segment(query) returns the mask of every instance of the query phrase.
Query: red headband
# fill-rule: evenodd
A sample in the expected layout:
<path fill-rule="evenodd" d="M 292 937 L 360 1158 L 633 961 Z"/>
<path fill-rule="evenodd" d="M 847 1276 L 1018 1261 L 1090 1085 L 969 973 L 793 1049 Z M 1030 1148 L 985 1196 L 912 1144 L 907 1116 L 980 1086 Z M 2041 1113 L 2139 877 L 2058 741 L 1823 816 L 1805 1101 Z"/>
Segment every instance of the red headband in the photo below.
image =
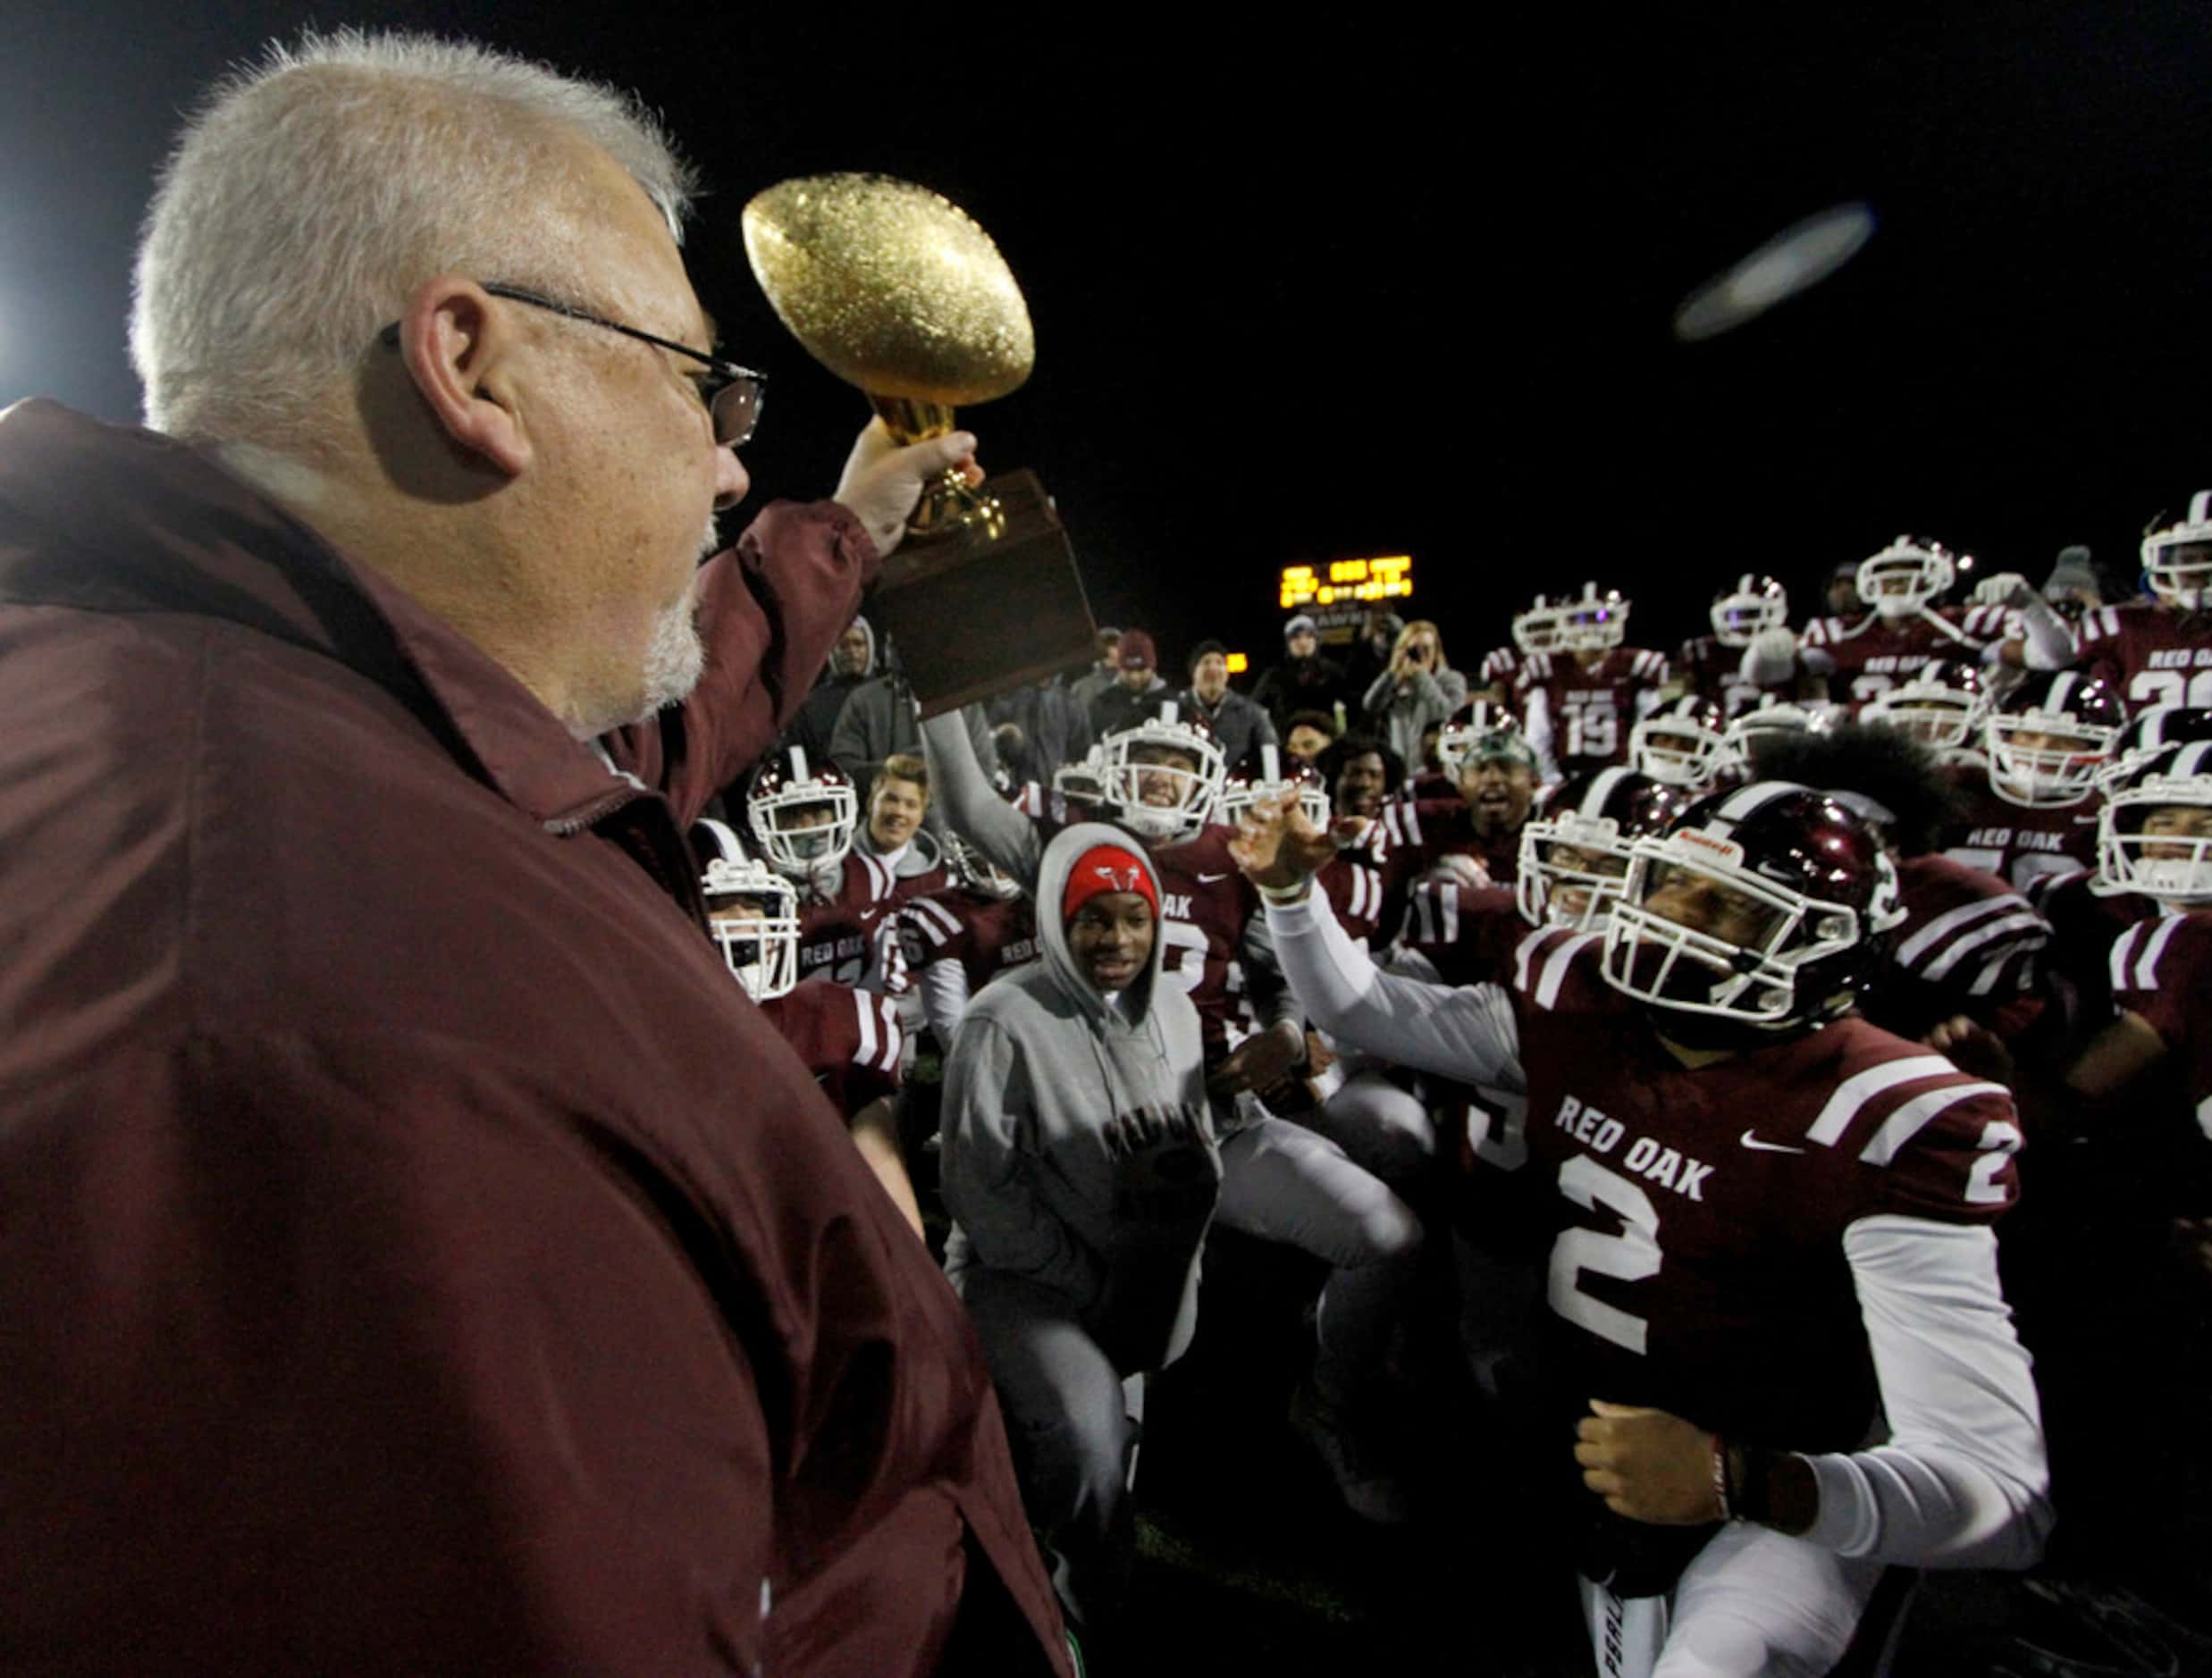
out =
<path fill-rule="evenodd" d="M 1148 868 L 1140 858 L 1124 847 L 1102 843 L 1089 848 L 1077 860 L 1070 873 L 1062 901 L 1062 925 L 1065 926 L 1091 897 L 1108 893 L 1134 893 L 1147 899 L 1156 919 L 1159 908 L 1156 891 Z"/>

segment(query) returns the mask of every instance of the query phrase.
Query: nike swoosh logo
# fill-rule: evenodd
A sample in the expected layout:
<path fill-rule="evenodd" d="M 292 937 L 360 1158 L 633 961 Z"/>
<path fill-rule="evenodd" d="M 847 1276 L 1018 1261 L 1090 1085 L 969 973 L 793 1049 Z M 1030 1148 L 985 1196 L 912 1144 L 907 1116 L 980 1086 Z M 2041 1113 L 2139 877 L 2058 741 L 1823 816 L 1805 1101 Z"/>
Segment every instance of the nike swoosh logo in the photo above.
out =
<path fill-rule="evenodd" d="M 1228 873 L 1209 874 L 1200 873 L 1195 877 L 1199 885 L 1217 883 L 1231 877 Z"/>
<path fill-rule="evenodd" d="M 1748 1129 L 1740 1137 L 1742 1146 L 1758 1151 L 1770 1151 L 1802 1154 L 1807 1151 L 1804 1147 L 1774 1144 L 1756 1139 L 1752 1130 Z"/>

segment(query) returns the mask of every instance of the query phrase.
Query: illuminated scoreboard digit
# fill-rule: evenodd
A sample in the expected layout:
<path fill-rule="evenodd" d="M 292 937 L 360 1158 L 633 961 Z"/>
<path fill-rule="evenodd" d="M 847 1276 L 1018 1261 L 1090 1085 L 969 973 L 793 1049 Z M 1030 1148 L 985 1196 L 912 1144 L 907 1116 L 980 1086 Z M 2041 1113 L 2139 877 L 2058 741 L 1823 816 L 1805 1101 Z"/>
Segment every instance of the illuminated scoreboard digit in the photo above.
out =
<path fill-rule="evenodd" d="M 1281 573 L 1279 601 L 1285 610 L 1309 605 L 1327 606 L 1408 597 L 1413 592 L 1410 556 L 1401 555 L 1329 562 L 1325 578 L 1315 565 L 1285 566 Z"/>

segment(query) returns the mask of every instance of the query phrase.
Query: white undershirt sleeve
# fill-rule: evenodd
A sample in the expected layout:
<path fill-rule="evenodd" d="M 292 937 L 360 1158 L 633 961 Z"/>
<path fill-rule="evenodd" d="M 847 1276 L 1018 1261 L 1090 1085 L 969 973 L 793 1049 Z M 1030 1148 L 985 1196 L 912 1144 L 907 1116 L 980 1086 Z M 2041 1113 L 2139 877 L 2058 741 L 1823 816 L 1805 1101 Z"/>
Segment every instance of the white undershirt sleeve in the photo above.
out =
<path fill-rule="evenodd" d="M 1325 893 L 1315 887 L 1297 904 L 1266 903 L 1266 915 L 1283 971 L 1311 1023 L 1333 1038 L 1392 1061 L 1458 1079 L 1516 1090 L 1526 1087 L 1518 1056 L 1518 1027 L 1507 994 L 1495 985 L 1450 987 L 1383 971 L 1339 924 Z"/>
<path fill-rule="evenodd" d="M 2021 1568 L 2037 1561 L 2052 1523 L 2047 1457 L 2029 1355 L 2019 1343 L 1998 1279 L 1996 1238 L 1990 1229 L 1888 1214 L 1859 1219 L 1844 1238 L 1888 1426 L 1888 1441 L 1867 1450 L 1808 1456 L 1820 1490 L 1819 1515 L 1805 1539 L 1845 1556 L 1918 1566 Z"/>
<path fill-rule="evenodd" d="M 964 963 L 954 957 L 943 957 L 923 965 L 920 977 L 920 988 L 926 1018 L 939 1044 L 948 1046 L 971 997 Z"/>

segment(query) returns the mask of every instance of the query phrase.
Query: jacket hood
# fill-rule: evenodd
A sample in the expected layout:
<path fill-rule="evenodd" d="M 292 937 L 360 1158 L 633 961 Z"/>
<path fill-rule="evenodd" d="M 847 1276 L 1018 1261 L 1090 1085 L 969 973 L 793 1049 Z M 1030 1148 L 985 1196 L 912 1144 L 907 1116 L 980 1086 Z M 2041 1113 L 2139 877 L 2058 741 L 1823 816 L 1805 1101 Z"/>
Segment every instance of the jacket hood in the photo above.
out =
<path fill-rule="evenodd" d="M 1138 839 L 1125 829 L 1102 823 L 1080 823 L 1063 829 L 1046 848 L 1041 858 L 1034 898 L 1038 936 L 1045 964 L 1056 988 L 1088 1018 L 1101 1020 L 1113 1012 L 1102 994 L 1076 969 L 1059 911 L 1072 870 L 1081 855 L 1096 845 L 1112 845 L 1134 854 L 1147 873 L 1156 899 L 1165 901 L 1156 867 Z M 1156 921 L 1154 945 L 1143 974 L 1127 988 L 1122 1018 L 1141 1025 L 1148 1016 L 1164 958 L 1165 944 Z"/>

